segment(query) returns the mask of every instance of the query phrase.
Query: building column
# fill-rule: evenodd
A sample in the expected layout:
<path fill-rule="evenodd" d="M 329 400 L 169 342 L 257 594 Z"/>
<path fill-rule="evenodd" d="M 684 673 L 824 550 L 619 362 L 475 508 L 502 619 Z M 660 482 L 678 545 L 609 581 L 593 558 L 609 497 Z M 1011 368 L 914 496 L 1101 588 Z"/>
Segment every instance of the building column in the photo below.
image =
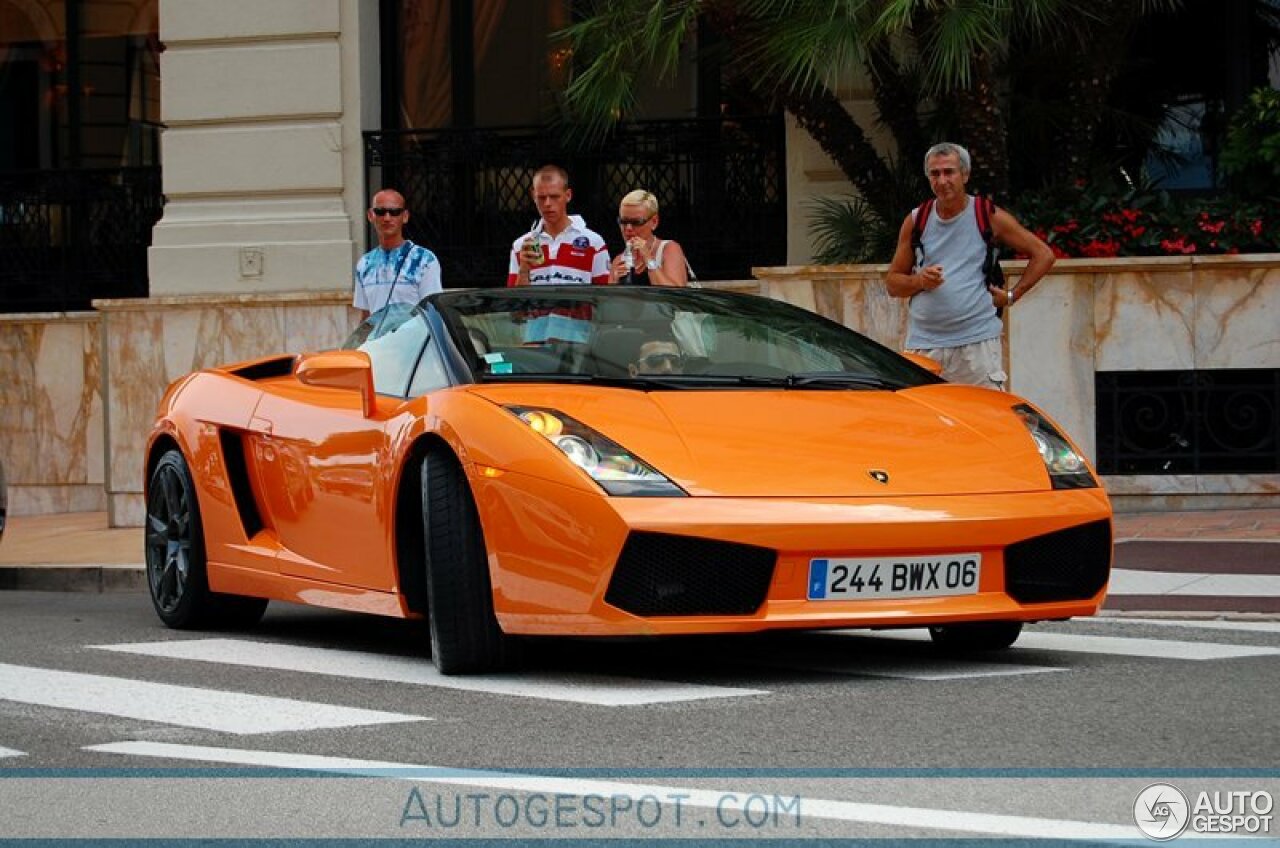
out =
<path fill-rule="evenodd" d="M 377 4 L 346 0 L 218 0 L 160 0 L 163 141 L 162 146 L 163 188 L 167 202 L 149 251 L 150 292 L 153 297 L 195 294 L 243 294 L 306 290 L 333 290 L 348 287 L 357 246 L 362 244 L 364 198 L 362 146 L 363 100 L 377 105 Z"/>
<path fill-rule="evenodd" d="M 149 254 L 150 298 L 128 301 L 97 301 L 102 329 L 107 504 L 112 527 L 142 524 L 146 439 L 165 384 L 194 369 L 277 353 L 337 346 L 356 320 L 349 307 L 352 265 L 363 248 L 366 198 L 361 130 L 379 127 L 378 3 L 361 0 L 160 0 L 162 147 L 164 215 L 154 228 Z"/>

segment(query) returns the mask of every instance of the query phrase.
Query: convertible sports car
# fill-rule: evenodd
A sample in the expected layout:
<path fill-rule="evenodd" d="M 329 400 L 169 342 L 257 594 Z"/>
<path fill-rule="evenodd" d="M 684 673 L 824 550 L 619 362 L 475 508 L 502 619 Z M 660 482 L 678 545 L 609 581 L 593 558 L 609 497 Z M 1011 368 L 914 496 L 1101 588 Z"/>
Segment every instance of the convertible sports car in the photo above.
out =
<path fill-rule="evenodd" d="M 338 351 L 267 358 L 194 373 L 171 384 L 162 401 L 146 455 L 146 566 L 154 605 L 164 623 L 177 628 L 254 624 L 270 599 L 428 620 L 432 659 L 443 673 L 479 672 L 506 664 L 517 637 L 531 635 L 619 636 L 745 632 L 771 629 L 930 627 L 936 642 L 952 649 L 997 649 L 1013 644 L 1025 622 L 1094 614 L 1104 598 L 1112 556 L 1111 505 L 1081 454 L 1045 414 L 1015 395 L 943 382 L 931 360 L 906 358 L 816 314 L 772 300 L 711 290 L 604 287 L 536 287 L 442 292 L 412 308 L 392 307 L 370 317 Z"/>

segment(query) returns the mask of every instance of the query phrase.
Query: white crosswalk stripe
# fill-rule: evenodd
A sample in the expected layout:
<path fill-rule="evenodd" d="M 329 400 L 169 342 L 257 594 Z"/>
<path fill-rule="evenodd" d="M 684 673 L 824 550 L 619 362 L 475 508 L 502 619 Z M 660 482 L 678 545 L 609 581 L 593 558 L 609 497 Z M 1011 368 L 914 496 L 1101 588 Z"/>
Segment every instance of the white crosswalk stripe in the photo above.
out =
<path fill-rule="evenodd" d="M 1206 661 L 1262 656 L 1280 655 L 1280 648 L 1271 647 L 1142 638 L 1135 638 L 1024 631 L 1008 656 L 1016 657 L 1019 649 L 1027 649 L 1179 660 Z M 930 641 L 928 631 L 923 629 L 877 632 L 873 638 L 919 641 Z M 827 631 L 838 635 L 868 637 L 855 631 Z"/>
<path fill-rule="evenodd" d="M 531 669 L 499 674 L 443 677 L 426 658 L 228 638 L 90 645 L 93 649 L 160 659 L 217 664 L 611 707 L 622 707 L 772 694 L 769 690 L 600 674 Z M 292 700 L 282 698 L 0 663 L 0 700 L 239 734 L 312 730 L 428 720 L 422 716 Z M 1018 662 L 1029 650 L 1183 661 L 1215 661 L 1280 655 L 1280 647 L 1026 630 L 1011 651 L 984 658 L 939 656 L 927 650 L 888 648 L 895 641 L 928 642 L 926 629 L 878 631 L 821 631 L 819 639 L 835 635 L 860 640 L 860 647 L 848 651 L 807 647 L 803 636 L 754 655 L 738 664 L 745 676 L 754 667 L 826 674 L 932 682 L 1003 677 L 1070 670 L 1069 664 Z M 1091 618 L 1089 625 L 1117 627 L 1155 625 L 1280 633 L 1280 622 L 1115 618 Z M 0 747 L 0 758 L 22 756 L 23 752 Z"/>
<path fill-rule="evenodd" d="M 587 674 L 549 673 L 508 673 L 470 676 L 443 676 L 424 658 L 381 655 L 365 652 L 233 639 L 206 639 L 91 646 L 99 649 L 148 656 L 402 683 L 432 687 L 607 706 L 628 706 L 767 694 L 765 690 L 667 682 L 659 680 Z"/>
<path fill-rule="evenodd" d="M 0 758 L 16 757 L 21 756 L 25 756 L 24 752 L 12 749 L 0 747 Z"/>
<path fill-rule="evenodd" d="M 233 692 L 148 682 L 130 679 L 5 664 L 0 664 L 0 699 L 23 703 L 237 734 L 253 734 L 322 729 L 427 720 L 423 717 Z"/>
<path fill-rule="evenodd" d="M 1201 629 L 1273 633 L 1280 633 L 1280 621 L 1246 620 L 1159 619 L 1143 618 L 1125 616 L 1103 619 L 1104 621 L 1132 624 L 1152 625 Z"/>
<path fill-rule="evenodd" d="M 793 669 L 833 674 L 926 681 L 942 681 L 1023 675 L 1066 670 L 1058 667 L 1003 663 L 992 663 L 969 660 L 910 660 L 903 658 L 889 659 L 855 655 L 849 657 L 847 662 L 830 662 L 814 663 L 806 661 L 770 664 Z"/>

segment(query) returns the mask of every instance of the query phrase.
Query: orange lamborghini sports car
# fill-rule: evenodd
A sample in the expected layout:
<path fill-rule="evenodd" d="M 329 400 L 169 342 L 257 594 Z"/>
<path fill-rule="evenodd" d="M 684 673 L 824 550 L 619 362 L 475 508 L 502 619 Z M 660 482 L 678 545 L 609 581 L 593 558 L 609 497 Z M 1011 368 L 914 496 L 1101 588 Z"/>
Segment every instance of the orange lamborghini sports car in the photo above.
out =
<path fill-rule="evenodd" d="M 164 623 L 177 628 L 253 624 L 270 599 L 428 620 L 433 661 L 443 673 L 479 672 L 508 662 L 517 637 L 533 635 L 616 636 L 746 632 L 772 629 L 929 627 L 937 643 L 958 649 L 997 649 L 1013 644 L 1025 622 L 1095 614 L 1103 600 L 1112 558 L 1111 505 L 1080 452 L 1046 415 L 1014 395 L 941 381 L 923 359 L 911 360 L 816 314 L 773 300 L 710 290 L 584 286 L 449 291 L 371 315 L 340 350 L 268 358 L 196 372 L 173 383 L 164 395 L 146 454 L 146 567 L 153 603 Z"/>

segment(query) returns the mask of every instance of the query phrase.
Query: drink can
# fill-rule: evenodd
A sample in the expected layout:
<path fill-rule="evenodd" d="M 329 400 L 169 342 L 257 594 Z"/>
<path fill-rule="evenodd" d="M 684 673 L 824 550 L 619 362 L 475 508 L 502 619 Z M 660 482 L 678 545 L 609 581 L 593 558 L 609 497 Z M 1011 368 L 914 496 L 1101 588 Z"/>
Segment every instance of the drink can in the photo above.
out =
<path fill-rule="evenodd" d="M 540 239 L 532 237 L 525 242 L 531 259 L 531 264 L 536 265 L 541 264 L 544 260 L 544 249 Z"/>

